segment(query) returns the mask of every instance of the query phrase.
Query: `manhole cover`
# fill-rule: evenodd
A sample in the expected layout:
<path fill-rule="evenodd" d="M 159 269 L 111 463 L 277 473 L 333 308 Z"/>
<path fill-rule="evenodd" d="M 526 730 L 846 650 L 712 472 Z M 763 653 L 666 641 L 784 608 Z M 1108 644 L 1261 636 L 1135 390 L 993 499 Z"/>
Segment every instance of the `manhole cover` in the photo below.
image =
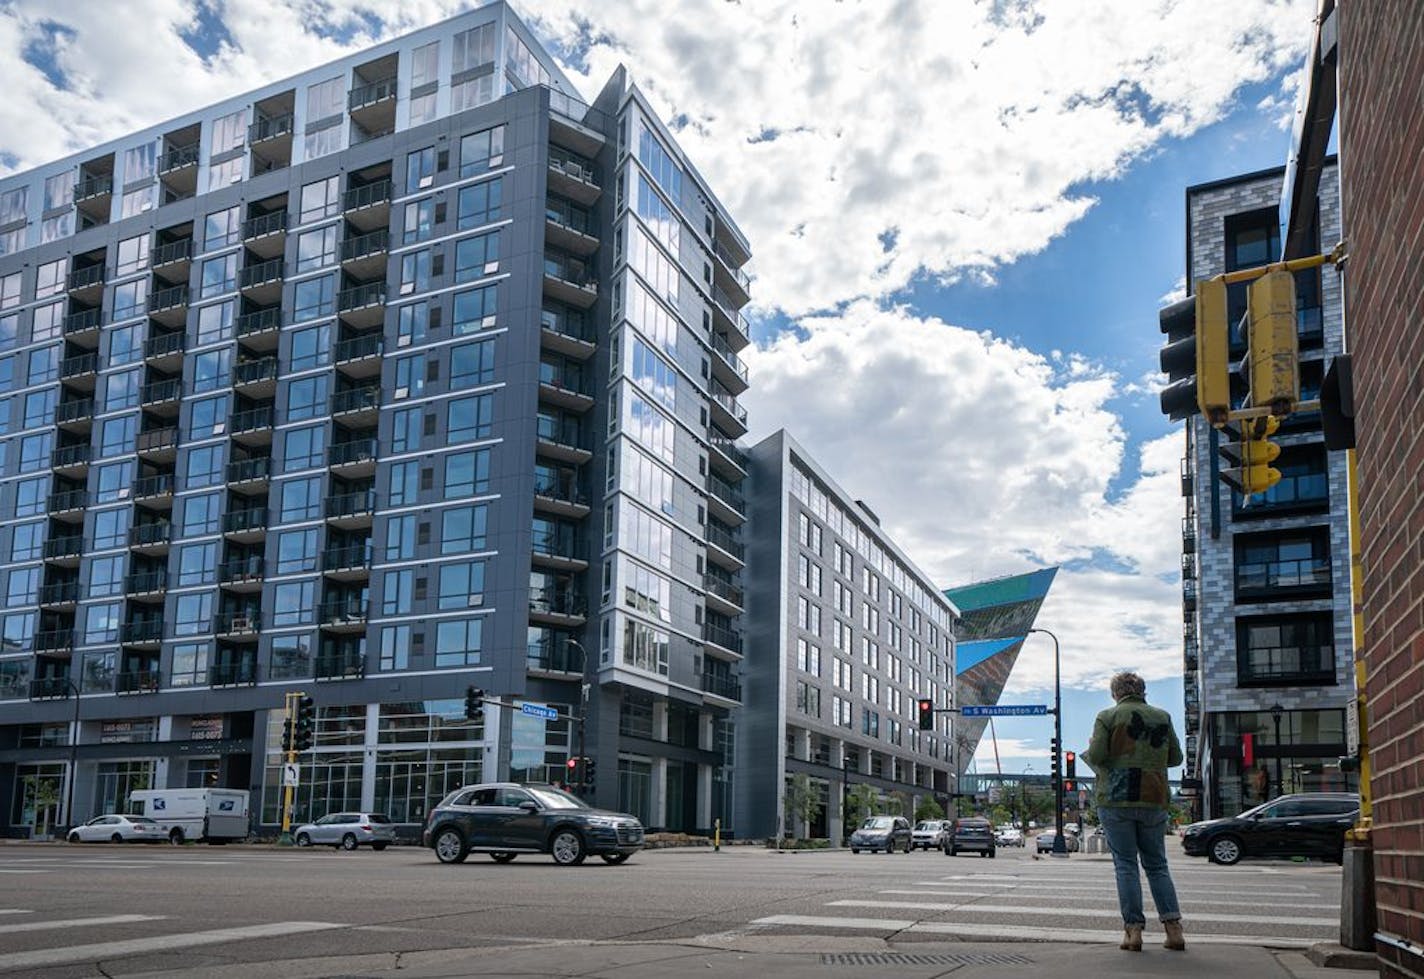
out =
<path fill-rule="evenodd" d="M 1005 953 L 867 953 L 849 952 L 845 953 L 822 953 L 821 964 L 835 966 L 943 966 L 966 965 L 1032 965 L 1034 960 L 1021 954 Z"/>

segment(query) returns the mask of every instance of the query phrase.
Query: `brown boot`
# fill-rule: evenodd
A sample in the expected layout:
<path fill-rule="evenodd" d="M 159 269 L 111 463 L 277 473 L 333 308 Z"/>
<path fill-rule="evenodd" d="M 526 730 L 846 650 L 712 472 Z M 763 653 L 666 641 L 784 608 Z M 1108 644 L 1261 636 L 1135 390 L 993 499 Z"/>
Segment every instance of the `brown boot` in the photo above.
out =
<path fill-rule="evenodd" d="M 1124 937 L 1119 949 L 1131 951 L 1142 951 L 1142 940 L 1143 926 L 1139 925 L 1129 925 L 1125 927 Z"/>
<path fill-rule="evenodd" d="M 1181 920 L 1172 920 L 1163 922 L 1166 937 L 1163 945 L 1164 949 L 1182 951 L 1186 948 Z"/>

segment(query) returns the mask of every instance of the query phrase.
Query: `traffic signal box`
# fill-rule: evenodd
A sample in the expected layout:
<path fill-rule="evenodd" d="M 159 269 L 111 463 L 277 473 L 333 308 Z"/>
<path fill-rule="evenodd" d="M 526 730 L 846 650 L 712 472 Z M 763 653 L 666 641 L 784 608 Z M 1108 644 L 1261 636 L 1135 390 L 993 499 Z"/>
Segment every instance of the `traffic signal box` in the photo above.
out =
<path fill-rule="evenodd" d="M 934 727 L 934 705 L 932 700 L 928 699 L 921 699 L 917 701 L 918 711 L 918 726 L 920 730 L 931 731 Z"/>
<path fill-rule="evenodd" d="M 1161 309 L 1159 313 L 1159 327 L 1168 339 L 1159 356 L 1161 369 L 1168 376 L 1169 384 L 1160 394 L 1161 411 L 1175 421 L 1202 412 L 1215 427 L 1225 424 L 1230 407 L 1230 364 L 1225 281 L 1218 279 L 1198 281 L 1195 294 Z"/>
<path fill-rule="evenodd" d="M 467 720 L 476 720 L 483 716 L 483 707 L 484 691 L 474 686 L 469 686 L 466 691 L 465 702 L 465 716 Z"/>
<path fill-rule="evenodd" d="M 313 697 L 303 694 L 296 700 L 296 715 L 292 725 L 291 750 L 297 752 L 307 751 L 312 748 L 314 741 L 315 717 L 315 707 Z"/>
<path fill-rule="evenodd" d="M 1065 752 L 1065 779 L 1076 779 L 1076 753 L 1072 751 Z"/>
<path fill-rule="evenodd" d="M 1221 444 L 1219 452 L 1233 463 L 1233 468 L 1221 470 L 1222 479 L 1245 497 L 1266 492 L 1281 480 L 1281 472 L 1270 465 L 1280 456 L 1280 446 L 1268 440 L 1279 428 L 1279 420 L 1273 416 L 1242 422 L 1240 432 L 1227 430 L 1231 440 Z"/>
<path fill-rule="evenodd" d="M 1294 276 L 1283 268 L 1268 273 L 1252 282 L 1248 291 L 1248 353 L 1242 371 L 1249 385 L 1248 406 L 1269 409 L 1272 416 L 1285 417 L 1291 413 L 1300 399 L 1299 388 L 1296 289 Z"/>

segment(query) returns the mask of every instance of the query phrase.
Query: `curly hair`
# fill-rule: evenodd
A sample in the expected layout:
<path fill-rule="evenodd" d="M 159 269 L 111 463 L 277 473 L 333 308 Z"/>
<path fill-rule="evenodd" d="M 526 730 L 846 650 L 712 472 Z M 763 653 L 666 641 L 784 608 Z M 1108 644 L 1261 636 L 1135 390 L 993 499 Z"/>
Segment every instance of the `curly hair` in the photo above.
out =
<path fill-rule="evenodd" d="M 1145 683 L 1140 676 L 1132 672 L 1120 672 L 1112 677 L 1110 684 L 1110 692 L 1115 701 L 1131 696 L 1145 698 Z"/>

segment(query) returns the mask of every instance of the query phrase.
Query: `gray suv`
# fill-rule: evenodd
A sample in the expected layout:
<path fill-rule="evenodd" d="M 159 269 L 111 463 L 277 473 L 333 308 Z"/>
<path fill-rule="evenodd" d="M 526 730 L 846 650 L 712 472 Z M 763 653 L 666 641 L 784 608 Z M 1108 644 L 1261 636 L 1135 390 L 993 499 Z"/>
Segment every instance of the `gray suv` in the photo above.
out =
<path fill-rule="evenodd" d="M 621 864 L 644 846 L 644 827 L 633 815 L 593 809 L 576 796 L 546 784 L 493 783 L 464 787 L 450 794 L 431 811 L 422 833 L 422 844 L 432 849 L 441 863 L 462 863 L 471 852 L 487 853 L 497 863 L 508 863 L 521 854 L 547 853 L 561 866 L 576 866 L 593 854 L 610 864 Z"/>
<path fill-rule="evenodd" d="M 350 812 L 329 814 L 314 822 L 298 827 L 293 835 L 297 846 L 328 845 L 350 851 L 367 844 L 375 851 L 383 850 L 395 840 L 395 827 L 388 817 L 382 814 Z"/>

